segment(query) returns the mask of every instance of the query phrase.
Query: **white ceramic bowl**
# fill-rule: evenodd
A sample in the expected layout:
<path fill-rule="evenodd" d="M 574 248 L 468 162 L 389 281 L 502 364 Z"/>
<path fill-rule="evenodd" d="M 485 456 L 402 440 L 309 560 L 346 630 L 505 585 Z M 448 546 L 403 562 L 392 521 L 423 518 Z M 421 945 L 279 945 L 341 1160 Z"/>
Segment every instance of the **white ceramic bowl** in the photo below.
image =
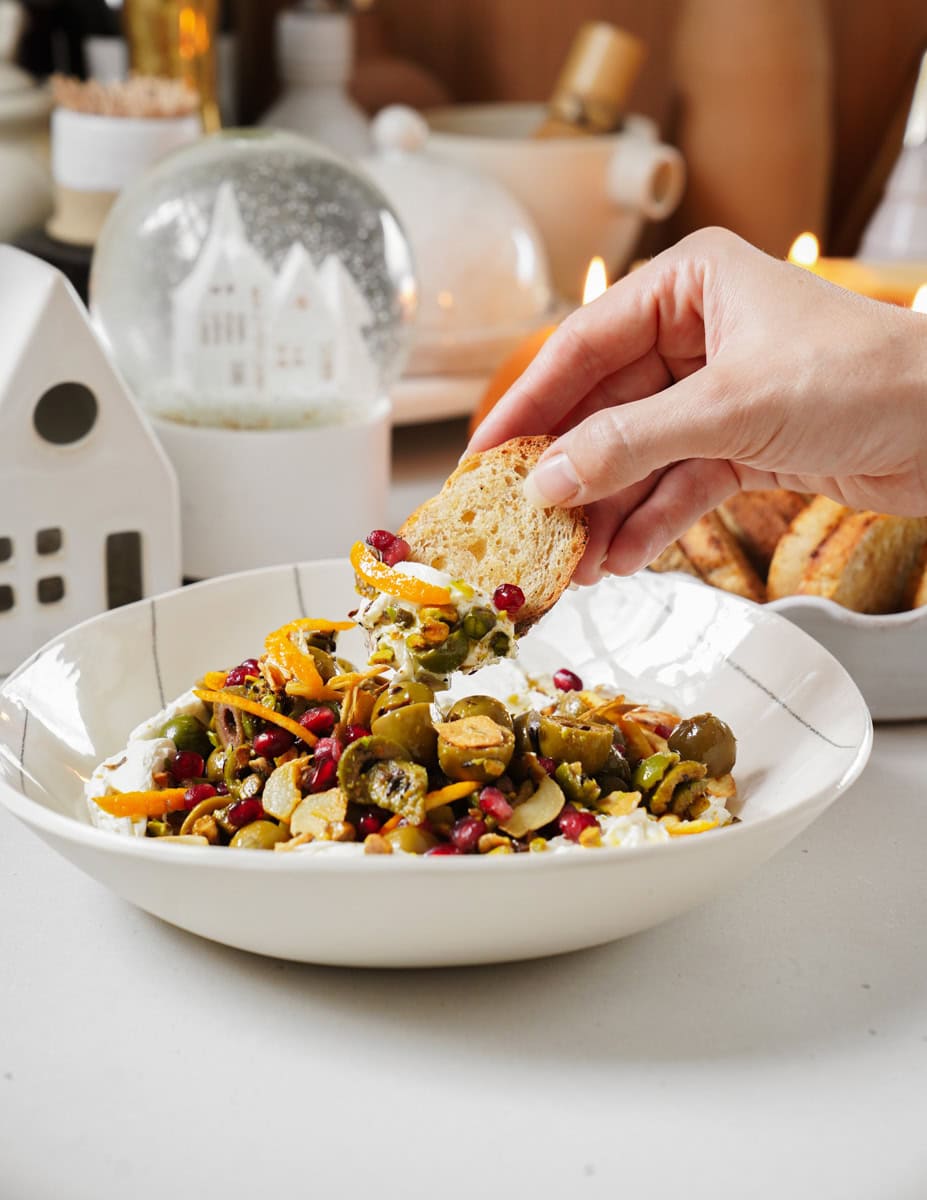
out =
<path fill-rule="evenodd" d="M 820 597 L 794 596 L 771 602 L 767 607 L 780 613 L 815 638 L 843 664 L 860 689 L 875 720 L 906 720 L 927 718 L 927 679 L 924 668 L 927 657 L 927 605 L 910 611 L 881 615 L 859 614 Z"/>
<path fill-rule="evenodd" d="M 365 966 L 449 965 L 523 959 L 596 945 L 653 926 L 723 891 L 796 836 L 855 781 L 871 750 L 871 723 L 864 701 L 843 668 L 811 638 L 770 611 L 680 578 L 644 576 L 568 593 L 521 646 L 528 668 L 545 672 L 567 662 L 590 684 L 612 684 L 638 699 L 671 699 L 682 712 L 716 711 L 737 733 L 741 823 L 716 832 L 640 848 L 489 858 L 340 857 L 240 852 L 127 838 L 90 827 L 83 812 L 82 780 L 97 761 L 124 745 L 127 732 L 203 672 L 259 651 L 264 634 L 299 612 L 340 618 L 353 602 L 352 574 L 345 561 L 266 569 L 208 582 L 105 614 L 52 641 L 0 688 L 0 799 L 55 849 L 114 892 L 177 926 L 236 947 L 298 961 Z M 360 650 L 353 630 L 342 645 L 347 654 Z"/>

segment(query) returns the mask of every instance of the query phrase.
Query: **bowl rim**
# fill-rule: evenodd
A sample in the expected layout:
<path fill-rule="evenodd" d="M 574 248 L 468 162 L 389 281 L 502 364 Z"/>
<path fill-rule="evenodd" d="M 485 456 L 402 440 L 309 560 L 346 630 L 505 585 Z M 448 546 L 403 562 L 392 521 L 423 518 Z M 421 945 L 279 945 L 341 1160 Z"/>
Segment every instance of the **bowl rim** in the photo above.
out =
<path fill-rule="evenodd" d="M 125 835 L 93 826 L 56 811 L 0 778 L 0 801 L 14 816 L 37 831 L 98 851 L 110 850 L 118 856 L 140 857 L 154 862 L 171 861 L 183 867 L 242 871 L 316 871 L 352 874 L 357 871 L 442 872 L 448 869 L 471 871 L 551 870 L 574 869 L 581 863 L 614 864 L 621 861 L 637 862 L 668 854 L 683 855 L 703 852 L 717 841 L 713 838 L 685 837 L 631 847 L 602 846 L 586 854 L 559 852 L 511 854 L 489 862 L 488 856 L 442 856 L 439 861 L 428 856 L 408 855 L 391 856 L 322 854 L 300 855 L 297 851 L 286 854 L 216 855 L 213 847 L 187 844 L 176 846 L 160 845 L 160 840 Z M 797 806 L 724 827 L 724 840 L 735 844 L 797 821 L 806 826 L 846 793 L 861 774 L 870 757 L 874 736 L 872 716 L 857 685 L 837 658 L 815 639 L 768 607 L 723 592 L 728 602 L 761 613 L 760 621 L 785 622 L 791 633 L 809 641 L 815 652 L 828 658 L 857 702 L 864 722 L 861 740 L 839 778 L 816 788 Z M 337 557 L 259 567 L 195 582 L 95 615 L 50 638 L 0 683 L 0 697 L 5 697 L 9 686 L 40 657 L 63 639 L 93 625 L 104 623 L 113 613 L 146 608 L 155 602 L 227 586 L 231 581 L 279 572 L 350 566 L 348 559 Z M 684 588 L 707 586 L 675 571 Z M 525 868 L 524 863 L 547 864 Z"/>

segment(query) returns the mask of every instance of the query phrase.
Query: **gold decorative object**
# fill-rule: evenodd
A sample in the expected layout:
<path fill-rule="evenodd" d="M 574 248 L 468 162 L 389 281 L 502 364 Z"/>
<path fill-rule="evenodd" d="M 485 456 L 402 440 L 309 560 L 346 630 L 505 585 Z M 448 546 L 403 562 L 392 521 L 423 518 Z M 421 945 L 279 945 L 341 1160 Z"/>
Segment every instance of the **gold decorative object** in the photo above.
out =
<path fill-rule="evenodd" d="M 218 18 L 218 0 L 126 0 L 124 14 L 133 72 L 148 76 L 162 76 L 182 80 L 200 95 L 202 123 L 206 132 L 215 132 L 221 125 L 217 96 L 216 67 L 216 37 Z"/>

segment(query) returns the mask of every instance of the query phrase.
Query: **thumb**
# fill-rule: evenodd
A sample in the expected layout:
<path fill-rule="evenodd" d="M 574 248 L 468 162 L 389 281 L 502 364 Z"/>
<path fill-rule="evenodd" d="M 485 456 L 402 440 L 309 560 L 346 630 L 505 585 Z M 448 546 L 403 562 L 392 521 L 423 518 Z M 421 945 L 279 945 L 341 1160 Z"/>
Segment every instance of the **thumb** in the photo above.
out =
<path fill-rule="evenodd" d="M 639 482 L 668 465 L 688 459 L 736 458 L 731 432 L 739 423 L 731 420 L 732 407 L 723 402 L 713 384 L 716 373 L 712 364 L 653 396 L 601 409 L 564 434 L 547 450 L 523 484 L 527 500 L 538 507 L 561 506 L 570 507 L 597 501 Z"/>

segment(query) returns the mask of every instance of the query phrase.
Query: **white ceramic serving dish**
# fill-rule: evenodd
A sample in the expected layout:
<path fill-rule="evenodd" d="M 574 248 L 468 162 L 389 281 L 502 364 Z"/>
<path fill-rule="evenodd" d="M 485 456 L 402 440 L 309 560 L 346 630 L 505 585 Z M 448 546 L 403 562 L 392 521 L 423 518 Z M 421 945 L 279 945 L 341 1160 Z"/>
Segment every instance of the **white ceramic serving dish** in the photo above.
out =
<path fill-rule="evenodd" d="M 840 661 L 859 687 L 876 721 L 927 719 L 927 606 L 908 611 L 883 615 L 859 614 L 820 597 L 792 596 L 769 603 L 766 607 L 780 613 L 815 638 Z"/>
<path fill-rule="evenodd" d="M 845 792 L 861 771 L 871 750 L 871 722 L 863 699 L 840 664 L 807 635 L 773 612 L 680 578 L 643 575 L 568 593 L 522 644 L 523 663 L 540 672 L 568 663 L 591 685 L 608 684 L 644 700 L 670 699 L 685 713 L 713 710 L 730 721 L 738 736 L 739 824 L 713 833 L 639 848 L 460 859 L 249 853 L 123 837 L 90 827 L 83 808 L 82 780 L 98 760 L 122 747 L 129 730 L 202 673 L 259 651 L 265 632 L 301 612 L 337 618 L 353 605 L 352 574 L 344 560 L 266 569 L 218 579 L 97 617 L 50 643 L 7 680 L 0 692 L 0 799 L 52 847 L 117 894 L 174 925 L 231 946 L 294 960 L 357 966 L 433 966 L 523 959 L 593 946 L 653 926 L 721 892 L 780 849 Z M 359 655 L 359 634 L 353 630 L 342 642 L 343 653 Z"/>

